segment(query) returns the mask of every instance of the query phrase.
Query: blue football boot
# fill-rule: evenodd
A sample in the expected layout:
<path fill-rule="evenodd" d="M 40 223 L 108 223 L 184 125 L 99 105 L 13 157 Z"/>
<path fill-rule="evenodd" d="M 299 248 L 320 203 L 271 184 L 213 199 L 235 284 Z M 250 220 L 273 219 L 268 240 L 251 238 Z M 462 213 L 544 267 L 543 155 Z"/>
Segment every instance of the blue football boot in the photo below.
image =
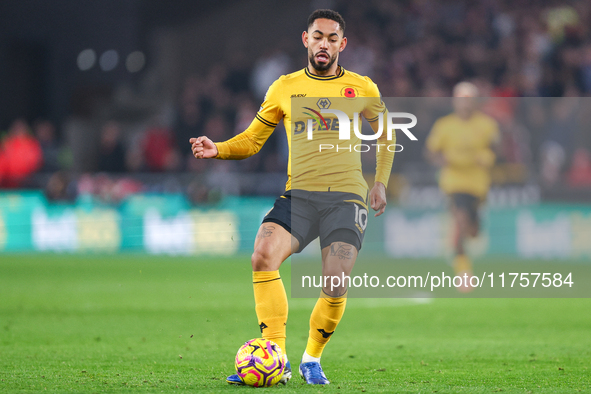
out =
<path fill-rule="evenodd" d="M 226 380 L 229 384 L 241 385 L 245 385 L 245 384 L 242 380 L 238 375 L 239 374 L 233 374 L 229 376 L 228 376 Z"/>
<path fill-rule="evenodd" d="M 307 384 L 314 385 L 326 385 L 330 383 L 326 377 L 319 362 L 309 362 L 307 363 L 301 363 L 299 369 L 300 375 L 303 377 Z"/>

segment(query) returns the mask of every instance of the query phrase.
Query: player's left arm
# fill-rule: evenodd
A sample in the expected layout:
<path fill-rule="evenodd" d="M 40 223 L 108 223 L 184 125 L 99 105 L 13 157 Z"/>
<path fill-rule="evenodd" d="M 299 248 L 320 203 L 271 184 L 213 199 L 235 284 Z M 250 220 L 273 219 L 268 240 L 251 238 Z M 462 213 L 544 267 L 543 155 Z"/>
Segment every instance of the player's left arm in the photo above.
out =
<path fill-rule="evenodd" d="M 375 211 L 377 211 L 374 217 L 379 216 L 384 213 L 387 204 L 386 191 L 386 187 L 382 182 L 376 181 L 369 194 L 370 204 L 371 208 Z"/>
<path fill-rule="evenodd" d="M 392 139 L 388 140 L 387 132 L 384 129 L 378 140 L 378 146 L 376 149 L 376 172 L 374 184 L 370 191 L 369 198 L 371 208 L 376 212 L 375 217 L 380 216 L 385 210 L 387 204 L 386 191 L 391 171 L 394 156 L 394 152 L 387 149 L 387 145 L 392 145 L 396 143 L 396 136 L 394 131 L 392 134 Z M 376 85 L 370 81 L 367 94 L 368 105 L 362 114 L 368 121 L 375 133 L 379 130 L 379 117 L 382 113 L 385 128 L 387 114 L 387 110 Z"/>
<path fill-rule="evenodd" d="M 371 189 L 369 196 L 371 208 L 376 211 L 375 217 L 380 216 L 385 210 L 387 204 L 386 191 L 393 162 L 394 152 L 390 152 L 387 148 L 387 145 L 396 143 L 395 131 L 392 135 L 393 140 L 389 141 L 385 132 L 384 131 L 378 139 L 378 147 L 381 148 L 376 150 L 376 171 L 374 185 Z M 375 121 L 370 123 L 372 129 L 377 133 L 379 126 L 379 121 Z M 384 117 L 387 116 L 385 112 Z"/>

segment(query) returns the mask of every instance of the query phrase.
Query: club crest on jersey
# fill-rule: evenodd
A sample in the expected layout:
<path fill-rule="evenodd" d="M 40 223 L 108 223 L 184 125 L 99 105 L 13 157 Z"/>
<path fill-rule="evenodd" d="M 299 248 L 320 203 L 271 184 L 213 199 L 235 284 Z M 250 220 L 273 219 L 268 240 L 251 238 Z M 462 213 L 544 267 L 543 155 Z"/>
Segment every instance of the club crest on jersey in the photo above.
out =
<path fill-rule="evenodd" d="M 326 109 L 330 108 L 331 103 L 329 99 L 327 98 L 320 98 L 317 103 L 318 108 L 322 109 Z"/>

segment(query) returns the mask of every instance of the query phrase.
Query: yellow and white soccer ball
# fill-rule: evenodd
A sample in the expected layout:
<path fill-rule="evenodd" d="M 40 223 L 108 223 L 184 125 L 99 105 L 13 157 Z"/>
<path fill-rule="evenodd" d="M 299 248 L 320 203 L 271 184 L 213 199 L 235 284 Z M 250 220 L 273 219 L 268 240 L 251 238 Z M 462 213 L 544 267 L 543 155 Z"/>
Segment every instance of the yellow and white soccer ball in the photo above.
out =
<path fill-rule="evenodd" d="M 269 387 L 278 383 L 284 374 L 286 359 L 281 348 L 277 344 L 272 341 L 261 338 L 248 340 L 238 351 L 235 360 L 235 367 L 238 375 L 246 385 L 257 387 Z"/>

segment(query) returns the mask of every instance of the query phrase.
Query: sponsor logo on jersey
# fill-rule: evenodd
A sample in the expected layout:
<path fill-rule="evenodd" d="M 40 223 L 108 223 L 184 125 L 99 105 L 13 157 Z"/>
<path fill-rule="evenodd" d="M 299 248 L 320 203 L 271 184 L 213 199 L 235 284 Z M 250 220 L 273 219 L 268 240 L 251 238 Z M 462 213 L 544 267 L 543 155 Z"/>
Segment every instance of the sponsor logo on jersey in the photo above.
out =
<path fill-rule="evenodd" d="M 323 116 L 321 121 L 319 117 L 318 120 L 314 122 L 314 130 L 326 130 L 339 131 L 338 118 L 325 118 Z M 306 131 L 306 123 L 303 121 L 296 121 L 293 126 L 294 128 L 294 135 L 298 135 Z"/>

